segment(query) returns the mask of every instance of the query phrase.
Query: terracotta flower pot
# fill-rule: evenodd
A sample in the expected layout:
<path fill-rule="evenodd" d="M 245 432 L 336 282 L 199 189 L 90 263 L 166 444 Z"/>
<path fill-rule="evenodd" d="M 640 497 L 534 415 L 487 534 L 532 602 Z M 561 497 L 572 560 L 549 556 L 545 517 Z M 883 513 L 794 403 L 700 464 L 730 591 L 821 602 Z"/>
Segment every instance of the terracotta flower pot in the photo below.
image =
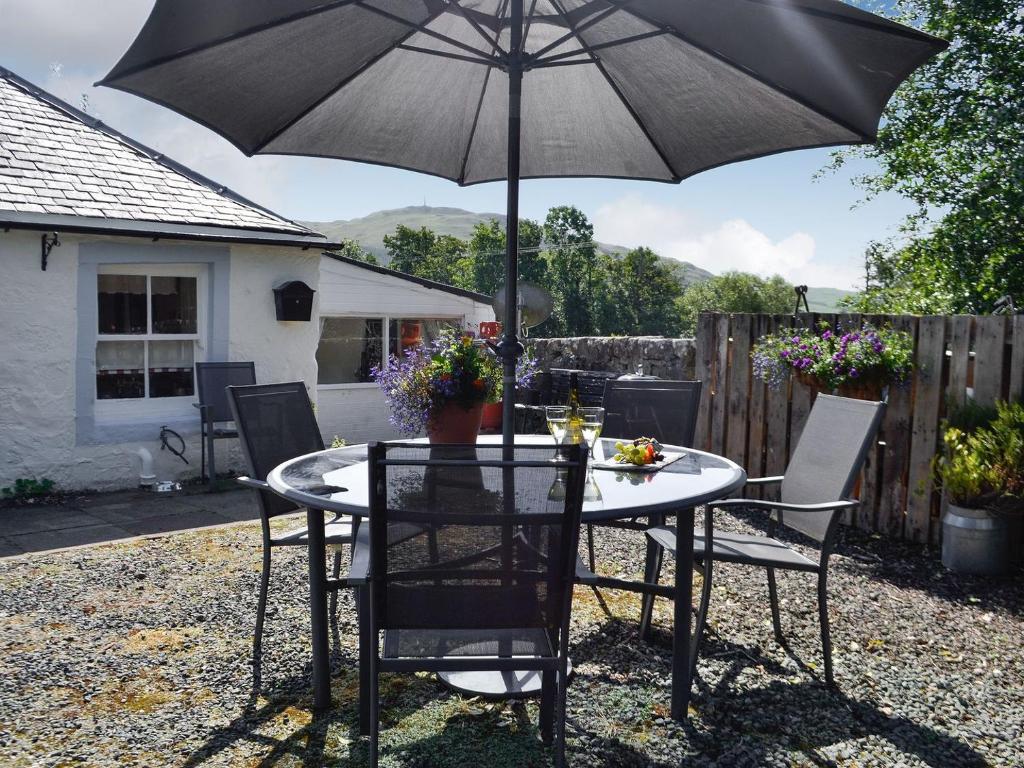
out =
<path fill-rule="evenodd" d="M 484 403 L 480 402 L 473 405 L 468 409 L 456 403 L 448 403 L 432 415 L 427 427 L 427 433 L 430 443 L 436 444 L 447 443 L 475 443 L 480 430 L 483 412 Z"/>
<path fill-rule="evenodd" d="M 497 402 L 484 405 L 482 413 L 481 429 L 495 431 L 501 429 L 503 416 L 503 404 L 501 400 Z"/>

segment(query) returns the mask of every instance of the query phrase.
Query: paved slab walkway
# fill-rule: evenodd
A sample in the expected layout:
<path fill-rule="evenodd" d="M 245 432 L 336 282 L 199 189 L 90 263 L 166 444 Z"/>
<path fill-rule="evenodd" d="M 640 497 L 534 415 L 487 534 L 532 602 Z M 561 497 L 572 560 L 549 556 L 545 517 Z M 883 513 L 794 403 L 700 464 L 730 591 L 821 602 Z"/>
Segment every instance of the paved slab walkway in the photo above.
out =
<path fill-rule="evenodd" d="M 86 495 L 63 504 L 0 508 L 0 558 L 93 544 L 147 535 L 168 533 L 243 521 L 258 520 L 257 503 L 250 490 L 239 489 L 215 493 L 207 493 L 199 490 L 160 494 L 136 490 Z"/>

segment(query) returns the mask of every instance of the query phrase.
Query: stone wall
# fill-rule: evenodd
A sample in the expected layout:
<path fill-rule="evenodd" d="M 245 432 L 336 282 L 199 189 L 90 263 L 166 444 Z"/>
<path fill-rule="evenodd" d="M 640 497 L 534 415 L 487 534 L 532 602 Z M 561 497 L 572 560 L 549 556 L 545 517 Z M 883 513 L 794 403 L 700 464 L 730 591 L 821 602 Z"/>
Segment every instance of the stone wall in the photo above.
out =
<path fill-rule="evenodd" d="M 642 337 L 577 337 L 572 338 L 528 339 L 527 346 L 538 358 L 543 369 L 554 368 L 576 368 L 584 370 L 619 371 L 623 373 L 634 373 L 639 363 L 643 363 L 643 373 L 666 379 L 689 380 L 694 379 L 695 359 L 695 340 L 686 338 Z"/>

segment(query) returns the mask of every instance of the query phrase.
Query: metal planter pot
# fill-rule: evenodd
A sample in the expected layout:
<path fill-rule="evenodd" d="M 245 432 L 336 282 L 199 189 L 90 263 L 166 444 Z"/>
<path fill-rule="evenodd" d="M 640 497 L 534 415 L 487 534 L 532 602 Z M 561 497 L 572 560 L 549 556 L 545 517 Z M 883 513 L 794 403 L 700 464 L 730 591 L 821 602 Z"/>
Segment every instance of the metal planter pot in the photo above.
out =
<path fill-rule="evenodd" d="M 995 516 L 984 510 L 967 509 L 950 504 L 943 521 L 942 563 L 945 567 L 956 573 L 993 576 L 1007 573 L 1012 567 L 1011 540 L 1008 521 L 1005 517 Z"/>

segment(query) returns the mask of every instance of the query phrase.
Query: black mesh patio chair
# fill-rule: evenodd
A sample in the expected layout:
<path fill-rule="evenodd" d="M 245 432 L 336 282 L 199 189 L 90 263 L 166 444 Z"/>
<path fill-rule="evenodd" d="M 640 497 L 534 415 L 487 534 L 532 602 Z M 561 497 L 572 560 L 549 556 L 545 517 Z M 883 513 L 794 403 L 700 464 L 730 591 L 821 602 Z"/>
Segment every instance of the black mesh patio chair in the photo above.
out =
<path fill-rule="evenodd" d="M 779 614 L 775 569 L 802 571 L 816 574 L 821 638 L 827 684 L 834 685 L 827 601 L 828 562 L 835 543 L 841 512 L 860 503 L 849 497 L 870 446 L 876 436 L 885 403 L 819 395 L 815 401 L 784 475 L 748 480 L 751 485 L 781 484 L 779 501 L 755 499 L 729 499 L 709 504 L 706 509 L 704 529 L 694 532 L 694 565 L 703 575 L 702 595 L 696 623 L 696 637 L 690 663 L 695 666 L 697 651 L 706 619 L 712 584 L 712 562 L 719 561 L 766 568 L 774 634 L 778 643 L 785 644 Z M 728 509 L 742 508 L 769 512 L 766 535 L 713 532 L 713 508 Z M 778 525 L 790 528 L 819 543 L 818 559 L 812 559 L 774 538 Z M 664 550 L 674 551 L 675 529 L 669 526 L 657 526 L 648 531 L 649 538 L 658 548 L 652 581 L 657 582 Z M 653 597 L 645 596 L 642 614 L 647 625 L 640 629 L 645 636 L 649 624 Z"/>
<path fill-rule="evenodd" d="M 254 362 L 201 362 L 196 364 L 198 402 L 193 405 L 200 410 L 201 430 L 201 477 L 208 480 L 211 490 L 216 486 L 216 470 L 214 444 L 216 440 L 239 437 L 237 429 L 228 425 L 233 419 L 225 390 L 227 386 L 242 385 L 252 385 L 256 383 Z M 209 473 L 207 474 L 207 455 L 209 459 Z"/>
<path fill-rule="evenodd" d="M 606 380 L 603 398 L 605 413 L 602 437 L 632 439 L 642 436 L 654 437 L 663 443 L 684 447 L 692 447 L 697 420 L 702 385 L 699 381 L 651 380 Z M 595 570 L 594 524 L 587 524 L 588 561 L 591 572 Z M 601 526 L 643 530 L 634 519 L 595 524 Z M 649 567 L 655 556 L 655 546 L 648 541 L 646 561 Z M 649 521 L 652 526 L 663 522 L 660 518 Z"/>
<path fill-rule="evenodd" d="M 227 387 L 227 398 L 231 415 L 236 425 L 249 476 L 240 478 L 238 482 L 255 490 L 259 506 L 262 534 L 263 558 L 254 642 L 254 661 L 259 660 L 271 568 L 271 554 L 274 548 L 286 546 L 308 546 L 306 527 L 293 529 L 281 534 L 272 533 L 270 523 L 274 517 L 297 511 L 302 508 L 273 492 L 265 481 L 269 472 L 286 460 L 325 449 L 305 384 L 300 382 Z M 340 570 L 343 545 L 352 541 L 352 522 L 348 517 L 336 516 L 325 525 L 325 542 L 334 548 L 333 576 L 336 580 Z M 331 595 L 331 614 L 335 613 L 337 594 L 335 590 Z"/>
<path fill-rule="evenodd" d="M 378 676 L 385 672 L 504 672 L 527 669 L 540 672 L 542 681 L 540 731 L 546 742 L 554 741 L 556 766 L 564 765 L 568 636 L 574 572 L 586 468 L 586 448 L 577 445 L 567 460 L 552 462 L 550 446 L 446 446 L 380 442 L 369 447 L 370 524 L 361 526 L 348 584 L 369 584 L 369 627 L 363 636 L 371 644 L 369 698 L 371 765 L 377 765 L 379 723 Z M 429 526 L 437 532 L 431 545 L 429 537 L 401 538 L 389 534 L 393 526 Z M 368 543 L 369 558 L 358 556 Z"/>

